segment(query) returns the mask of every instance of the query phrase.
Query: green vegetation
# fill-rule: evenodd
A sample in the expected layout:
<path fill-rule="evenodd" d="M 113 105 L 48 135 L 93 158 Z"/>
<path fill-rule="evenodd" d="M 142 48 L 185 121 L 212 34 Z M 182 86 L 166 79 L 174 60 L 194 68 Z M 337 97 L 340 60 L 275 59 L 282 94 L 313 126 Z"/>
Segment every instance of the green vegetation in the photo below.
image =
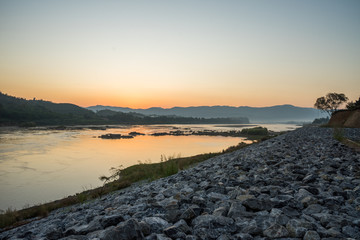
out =
<path fill-rule="evenodd" d="M 330 117 L 325 117 L 327 118 L 317 118 L 311 123 L 314 124 L 319 125 L 326 124 L 328 123 L 330 119 L 328 118 Z"/>
<path fill-rule="evenodd" d="M 31 221 L 27 219 L 46 217 L 49 212 L 53 211 L 53 210 L 94 199 L 108 193 L 128 187 L 132 184 L 141 181 L 150 181 L 175 174 L 176 173 L 181 170 L 189 168 L 210 158 L 226 153 L 233 152 L 249 145 L 245 143 L 239 143 L 238 145 L 230 147 L 220 152 L 214 153 L 207 153 L 189 157 L 171 156 L 167 157 L 162 154 L 160 163 L 141 163 L 124 169 L 120 166 L 119 168 L 111 168 L 111 176 L 101 176 L 100 179 L 104 182 L 104 186 L 82 192 L 72 196 L 67 197 L 63 199 L 39 205 L 16 211 L 16 210 L 9 209 L 0 215 L 0 228 L 19 226 Z M 258 142 L 271 138 L 268 136 Z"/>
<path fill-rule="evenodd" d="M 38 125 L 63 125 L 86 124 L 98 124 L 102 123 L 101 119 L 94 113 L 91 111 L 72 104 L 56 104 L 51 102 L 40 100 L 28 100 L 7 95 L 0 92 L 0 125 L 18 125 L 24 127 L 32 127 Z"/>
<path fill-rule="evenodd" d="M 180 130 L 165 132 L 160 132 L 150 134 L 153 136 L 165 136 L 169 135 L 174 136 L 189 136 L 193 135 L 200 136 L 214 136 L 235 137 L 245 137 L 250 140 L 256 140 L 261 139 L 269 135 L 269 132 L 267 128 L 261 127 L 255 127 L 253 128 L 248 128 L 244 129 L 241 131 L 231 130 L 227 131 L 207 130 L 198 130 L 200 131 L 186 130 L 187 131 Z"/>
<path fill-rule="evenodd" d="M 335 127 L 334 129 L 333 127 L 333 138 L 338 141 L 347 146 L 355 150 L 356 151 L 360 152 L 360 142 L 356 141 L 353 141 L 345 137 L 344 133 L 344 129 L 343 128 L 339 128 Z"/>
<path fill-rule="evenodd" d="M 353 110 L 360 109 L 360 96 L 359 99 L 355 101 L 349 102 L 346 106 L 347 109 L 349 110 Z"/>
<path fill-rule="evenodd" d="M 341 128 L 334 128 L 333 131 L 333 136 L 335 140 L 336 138 L 336 140 L 341 142 L 345 139 L 343 129 Z"/>
<path fill-rule="evenodd" d="M 263 127 L 256 127 L 252 128 L 248 128 L 242 129 L 241 133 L 245 135 L 261 135 L 265 136 L 269 133 L 267 128 Z"/>
<path fill-rule="evenodd" d="M 249 145 L 245 143 L 239 143 L 238 145 L 230 147 L 222 151 L 223 152 L 201 154 L 189 157 L 179 157 L 171 156 L 167 157 L 162 154 L 160 163 L 141 163 L 129 167 L 124 169 L 122 166 L 115 168 L 110 169 L 111 175 L 109 176 L 102 176 L 98 179 L 104 181 L 103 191 L 110 192 L 114 190 L 121 189 L 125 185 L 140 181 L 150 181 L 176 174 L 179 170 L 183 170 L 195 165 L 196 164 L 204 161 L 210 158 L 217 156 L 221 154 L 235 151 L 247 146 Z"/>

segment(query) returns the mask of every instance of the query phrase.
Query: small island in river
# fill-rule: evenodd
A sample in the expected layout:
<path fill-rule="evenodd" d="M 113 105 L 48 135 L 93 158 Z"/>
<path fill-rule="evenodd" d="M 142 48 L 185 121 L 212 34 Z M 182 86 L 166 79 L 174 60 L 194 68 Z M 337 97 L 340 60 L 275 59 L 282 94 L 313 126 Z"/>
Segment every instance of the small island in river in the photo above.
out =
<path fill-rule="evenodd" d="M 157 132 L 149 134 L 151 136 L 189 136 L 193 135 L 198 136 L 213 136 L 236 137 L 245 137 L 249 139 L 255 140 L 270 135 L 271 133 L 267 128 L 258 126 L 253 128 L 245 128 L 241 130 L 231 130 L 227 131 L 207 130 L 209 129 L 195 131 L 190 128 L 187 128 L 183 130 L 177 129 L 175 130 L 177 131 Z M 144 133 L 134 132 L 130 132 L 128 135 L 116 134 L 111 133 L 100 135 L 99 138 L 106 139 L 130 139 L 140 135 L 145 135 Z"/>

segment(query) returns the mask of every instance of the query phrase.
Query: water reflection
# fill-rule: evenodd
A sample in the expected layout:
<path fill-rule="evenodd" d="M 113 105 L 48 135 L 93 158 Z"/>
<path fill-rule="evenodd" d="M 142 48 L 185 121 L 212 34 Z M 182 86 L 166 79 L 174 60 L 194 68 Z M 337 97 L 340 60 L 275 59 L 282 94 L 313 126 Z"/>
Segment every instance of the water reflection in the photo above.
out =
<path fill-rule="evenodd" d="M 119 126 L 115 128 L 103 130 L 76 130 L 66 131 L 44 130 L 17 130 L 0 129 L 0 209 L 5 209 L 11 206 L 18 209 L 27 204 L 33 205 L 61 198 L 89 188 L 100 186 L 101 182 L 97 179 L 100 175 L 107 174 L 109 169 L 121 165 L 125 167 L 133 165 L 139 162 L 159 162 L 161 155 L 170 156 L 180 154 L 184 157 L 209 152 L 216 152 L 238 143 L 245 139 L 230 137 L 210 136 L 165 136 L 157 137 L 148 135 L 157 132 L 191 128 L 197 130 L 209 129 L 214 130 L 234 130 L 235 126 L 218 125 L 214 126 L 204 125 L 157 125 L 155 126 Z M 145 133 L 145 136 L 137 136 L 132 139 L 123 139 L 113 140 L 96 138 L 102 134 L 113 133 L 127 134 L 133 131 Z"/>

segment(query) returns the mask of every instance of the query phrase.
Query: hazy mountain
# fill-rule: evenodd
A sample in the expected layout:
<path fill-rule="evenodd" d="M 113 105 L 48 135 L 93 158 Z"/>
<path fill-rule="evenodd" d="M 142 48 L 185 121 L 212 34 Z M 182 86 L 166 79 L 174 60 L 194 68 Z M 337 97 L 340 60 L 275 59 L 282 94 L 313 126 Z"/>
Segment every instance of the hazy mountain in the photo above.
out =
<path fill-rule="evenodd" d="M 252 122 L 282 122 L 295 121 L 299 122 L 308 121 L 312 121 L 316 118 L 323 117 L 326 115 L 319 110 L 312 108 L 305 108 L 288 105 L 282 105 L 267 107 L 260 107 L 262 108 L 242 106 L 241 107 L 221 106 L 210 106 L 188 107 L 175 107 L 167 109 L 164 108 L 154 107 L 146 109 L 137 109 L 118 107 L 97 105 L 86 108 L 95 112 L 101 110 L 108 109 L 114 111 L 118 111 L 126 113 L 133 112 L 148 115 L 174 115 L 186 117 L 221 118 L 230 118 L 247 117 Z"/>
<path fill-rule="evenodd" d="M 49 101 L 37 100 L 29 100 L 8 95 L 0 92 L 0 126 L 14 125 L 25 126 L 48 125 L 69 125 L 104 124 L 216 124 L 225 123 L 229 124 L 244 123 L 249 123 L 249 121 L 246 117 L 230 118 L 199 118 L 179 116 L 172 115 L 168 116 L 162 115 L 151 116 L 132 112 L 123 112 L 108 110 L 100 110 L 96 112 L 91 111 L 73 104 L 63 103 L 53 103 Z"/>
<path fill-rule="evenodd" d="M 105 109 L 107 110 L 100 110 L 96 112 L 96 115 L 103 118 L 115 123 L 130 124 L 245 124 L 250 123 L 248 119 L 244 117 L 238 118 L 202 118 L 188 117 L 169 115 L 146 115 L 138 113 L 131 112 L 127 113 Z"/>

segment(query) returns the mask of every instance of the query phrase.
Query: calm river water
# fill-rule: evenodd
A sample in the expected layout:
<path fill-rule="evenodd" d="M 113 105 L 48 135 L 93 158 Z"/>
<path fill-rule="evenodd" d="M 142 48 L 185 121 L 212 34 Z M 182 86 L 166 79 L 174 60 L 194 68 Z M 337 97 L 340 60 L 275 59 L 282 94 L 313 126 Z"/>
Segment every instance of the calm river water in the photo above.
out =
<path fill-rule="evenodd" d="M 235 145 L 245 140 L 237 137 L 203 136 L 149 136 L 148 134 L 179 129 L 206 130 L 240 130 L 244 125 L 151 125 L 149 126 L 119 126 L 105 130 L 62 130 L 18 129 L 0 128 L 0 209 L 4 210 L 10 207 L 17 209 L 62 198 L 90 188 L 101 186 L 102 182 L 97 178 L 101 175 L 108 175 L 110 167 L 117 167 L 121 165 L 127 167 L 142 162 L 159 162 L 161 155 L 169 156 L 180 155 L 184 157 L 203 153 L 220 151 L 230 146 Z M 115 133 L 127 134 L 133 131 L 145 133 L 145 136 L 138 136 L 132 139 L 117 139 L 113 140 L 97 138 L 100 134 Z M 292 130 L 298 127 L 294 125 L 284 124 L 261 124 L 271 130 L 277 131 Z"/>

